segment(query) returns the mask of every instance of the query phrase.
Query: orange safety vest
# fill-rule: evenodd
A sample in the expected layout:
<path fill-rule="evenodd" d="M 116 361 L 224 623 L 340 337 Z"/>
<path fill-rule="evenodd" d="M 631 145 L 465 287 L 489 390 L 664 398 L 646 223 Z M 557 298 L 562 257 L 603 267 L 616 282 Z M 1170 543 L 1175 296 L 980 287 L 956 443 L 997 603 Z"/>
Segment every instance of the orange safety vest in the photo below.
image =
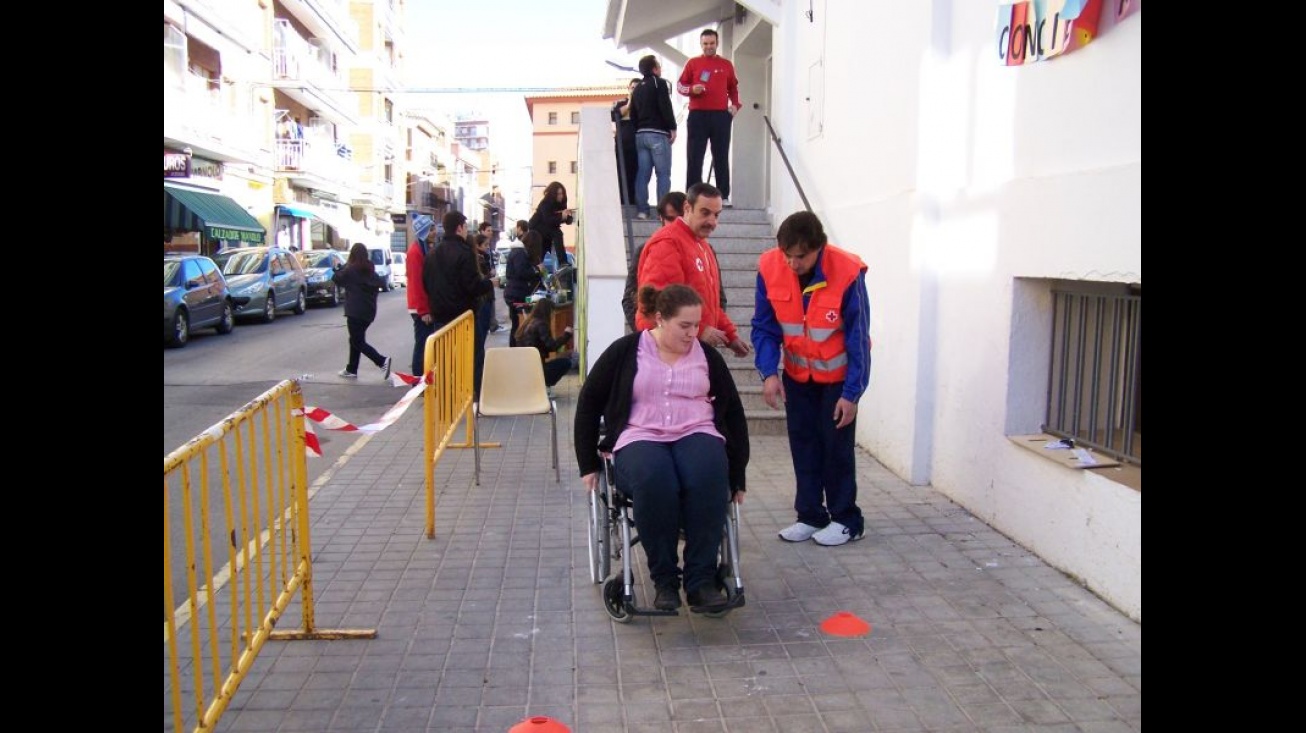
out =
<path fill-rule="evenodd" d="M 812 294 L 805 312 L 803 305 L 804 290 L 800 285 L 798 277 L 788 265 L 783 252 L 778 248 L 767 250 L 759 260 L 759 272 L 766 286 L 767 297 L 774 311 L 783 336 L 783 364 L 785 373 L 798 382 L 836 383 L 845 379 L 848 360 L 845 344 L 842 305 L 846 293 L 868 266 L 856 255 L 828 243 L 817 262 L 825 281 L 813 280 L 805 290 Z"/>

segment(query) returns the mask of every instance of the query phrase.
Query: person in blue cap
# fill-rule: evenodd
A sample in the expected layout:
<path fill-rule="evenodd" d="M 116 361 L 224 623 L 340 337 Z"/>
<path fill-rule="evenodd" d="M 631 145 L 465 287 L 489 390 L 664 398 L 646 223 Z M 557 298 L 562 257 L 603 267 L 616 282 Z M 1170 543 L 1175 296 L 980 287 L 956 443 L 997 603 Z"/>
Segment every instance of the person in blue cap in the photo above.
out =
<path fill-rule="evenodd" d="M 423 373 L 423 362 L 425 342 L 434 332 L 434 322 L 429 309 L 429 302 L 422 279 L 423 265 L 427 250 L 432 241 L 431 236 L 435 228 L 433 219 L 429 216 L 418 214 L 413 217 L 412 226 L 414 237 L 407 251 L 405 265 L 408 278 L 407 294 L 408 310 L 413 321 L 414 344 L 412 356 L 412 374 L 420 377 Z"/>

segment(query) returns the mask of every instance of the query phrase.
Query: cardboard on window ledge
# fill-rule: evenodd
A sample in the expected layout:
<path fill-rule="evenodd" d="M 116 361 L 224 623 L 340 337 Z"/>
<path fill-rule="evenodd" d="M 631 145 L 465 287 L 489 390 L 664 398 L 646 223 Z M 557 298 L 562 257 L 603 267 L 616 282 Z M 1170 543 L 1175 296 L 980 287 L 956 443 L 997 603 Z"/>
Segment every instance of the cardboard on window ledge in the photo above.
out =
<path fill-rule="evenodd" d="M 1049 449 L 1047 445 L 1061 443 L 1061 438 L 1044 433 L 1037 434 L 1008 436 L 1012 442 L 1059 464 L 1074 469 L 1087 469 L 1119 466 L 1121 464 L 1105 455 L 1084 447 Z M 1081 459 L 1085 455 L 1089 456 L 1091 462 Z"/>

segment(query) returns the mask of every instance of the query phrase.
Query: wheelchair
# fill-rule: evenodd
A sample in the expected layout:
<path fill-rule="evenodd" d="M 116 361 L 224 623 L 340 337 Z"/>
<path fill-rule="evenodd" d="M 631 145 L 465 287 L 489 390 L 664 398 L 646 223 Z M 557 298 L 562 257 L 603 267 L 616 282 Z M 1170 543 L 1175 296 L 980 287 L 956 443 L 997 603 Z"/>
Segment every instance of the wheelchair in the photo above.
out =
<path fill-rule="evenodd" d="M 639 605 L 636 597 L 633 549 L 639 542 L 632 513 L 633 501 L 616 486 L 614 462 L 610 456 L 603 456 L 603 466 L 599 473 L 599 486 L 590 494 L 588 532 L 590 577 L 593 584 L 602 584 L 602 597 L 605 609 L 612 620 L 621 623 L 629 623 L 637 616 L 678 616 L 679 610 L 661 610 Z M 712 618 L 722 618 L 734 609 L 745 605 L 744 585 L 740 573 L 739 528 L 739 505 L 731 501 L 718 556 L 716 581 L 727 597 L 727 603 L 719 609 L 699 614 Z M 617 572 L 612 572 L 613 560 L 620 564 Z"/>

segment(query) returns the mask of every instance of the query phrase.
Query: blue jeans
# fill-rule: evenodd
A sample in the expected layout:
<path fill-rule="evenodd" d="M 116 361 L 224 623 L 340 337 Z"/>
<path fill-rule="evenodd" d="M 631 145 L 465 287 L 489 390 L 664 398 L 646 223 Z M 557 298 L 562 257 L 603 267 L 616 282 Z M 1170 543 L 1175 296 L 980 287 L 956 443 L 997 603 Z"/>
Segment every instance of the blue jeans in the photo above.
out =
<path fill-rule="evenodd" d="M 650 131 L 638 131 L 635 142 L 637 161 L 637 170 L 635 183 L 637 212 L 649 213 L 648 188 L 652 174 L 656 169 L 657 179 L 657 200 L 659 201 L 670 191 L 671 155 L 671 145 L 668 135 Z"/>
<path fill-rule="evenodd" d="M 728 466 L 724 442 L 719 438 L 704 434 L 692 434 L 674 442 L 638 441 L 625 446 L 615 454 L 614 462 L 619 488 L 632 498 L 636 527 L 648 561 L 649 575 L 656 587 L 680 587 L 680 572 L 677 553 L 680 528 L 685 529 L 684 568 L 684 586 L 687 591 L 714 587 L 718 556 L 730 498 Z"/>

